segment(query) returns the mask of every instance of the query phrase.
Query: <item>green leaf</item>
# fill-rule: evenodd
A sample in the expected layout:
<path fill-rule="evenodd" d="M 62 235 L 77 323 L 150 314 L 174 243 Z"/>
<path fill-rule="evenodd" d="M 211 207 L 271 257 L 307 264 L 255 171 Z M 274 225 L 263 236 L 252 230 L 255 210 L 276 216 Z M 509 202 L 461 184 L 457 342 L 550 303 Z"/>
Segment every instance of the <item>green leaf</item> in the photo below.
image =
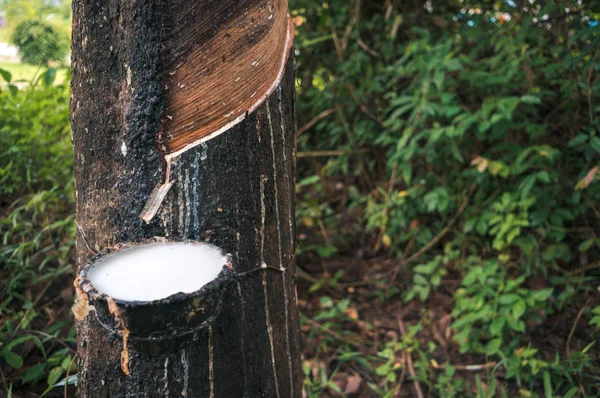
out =
<path fill-rule="evenodd" d="M 429 275 L 431 275 L 436 269 L 438 265 L 438 263 L 433 261 L 431 262 L 423 265 L 419 265 L 415 267 L 414 266 L 414 271 L 418 273 Z"/>
<path fill-rule="evenodd" d="M 539 180 L 545 183 L 550 183 L 550 177 L 547 171 L 543 170 L 536 174 L 538 180 Z"/>
<path fill-rule="evenodd" d="M 464 278 L 462 282 L 462 285 L 465 286 L 469 286 L 473 284 L 477 279 L 478 275 L 482 272 L 476 272 L 476 269 L 472 269 Z"/>
<path fill-rule="evenodd" d="M 503 316 L 499 316 L 493 320 L 490 326 L 490 333 L 494 336 L 498 336 L 501 334 L 506 321 L 506 318 Z"/>
<path fill-rule="evenodd" d="M 52 369 L 49 373 L 49 375 L 47 381 L 49 386 L 54 386 L 62 375 L 64 371 L 63 367 L 57 366 Z"/>
<path fill-rule="evenodd" d="M 524 198 L 528 196 L 537 178 L 538 177 L 534 174 L 527 176 L 521 183 L 519 189 L 520 187 L 520 194 L 521 198 Z"/>
<path fill-rule="evenodd" d="M 564 398 L 572 398 L 579 392 L 579 388 L 577 387 L 572 387 L 564 396 Z"/>
<path fill-rule="evenodd" d="M 434 74 L 433 81 L 436 86 L 437 89 L 441 91 L 442 90 L 445 76 L 444 71 L 440 69 L 437 69 Z"/>
<path fill-rule="evenodd" d="M 587 142 L 589 137 L 587 134 L 577 134 L 573 139 L 568 142 L 568 147 L 574 147 L 583 144 Z"/>
<path fill-rule="evenodd" d="M 571 257 L 571 254 L 569 246 L 563 243 L 554 243 L 556 244 L 551 244 L 547 246 L 544 250 L 542 254 L 542 258 L 547 261 L 552 261 L 558 259 L 564 260 L 565 261 L 569 261 Z"/>
<path fill-rule="evenodd" d="M 336 357 L 336 361 L 337 360 L 341 362 L 346 362 L 354 360 L 362 356 L 362 354 L 358 352 L 346 352 Z"/>
<path fill-rule="evenodd" d="M 480 377 L 478 373 L 476 376 L 477 398 L 486 398 L 485 391 Z"/>
<path fill-rule="evenodd" d="M 526 308 L 526 304 L 524 300 L 522 299 L 518 299 L 514 304 L 512 308 L 513 315 L 518 319 L 519 318 L 525 313 Z"/>
<path fill-rule="evenodd" d="M 499 100 L 497 105 L 499 110 L 500 110 L 505 118 L 510 119 L 512 118 L 512 115 L 519 101 L 519 98 L 515 97 L 504 97 Z"/>
<path fill-rule="evenodd" d="M 380 366 L 375 369 L 377 375 L 382 376 L 384 376 L 388 374 L 390 370 L 390 366 L 389 363 Z"/>
<path fill-rule="evenodd" d="M 508 317 L 507 319 L 507 323 L 508 325 L 513 331 L 522 332 L 525 330 L 525 325 L 523 321 L 512 317 Z"/>
<path fill-rule="evenodd" d="M 311 185 L 319 181 L 320 180 L 320 176 L 318 175 L 315 175 L 305 178 L 299 182 L 298 183 L 297 185 L 300 186 L 306 186 Z"/>
<path fill-rule="evenodd" d="M 5 360 L 9 365 L 15 369 L 20 369 L 23 365 L 23 361 L 22 357 L 12 351 L 9 350 L 5 350 L 2 355 Z"/>
<path fill-rule="evenodd" d="M 331 308 L 334 306 L 334 302 L 333 301 L 330 297 L 326 296 L 323 296 L 319 298 L 320 303 L 320 307 L 325 308 Z"/>
<path fill-rule="evenodd" d="M 502 339 L 501 338 L 497 338 L 493 340 L 492 340 L 487 344 L 486 349 L 486 354 L 488 355 L 492 355 L 498 352 L 502 343 Z"/>
<path fill-rule="evenodd" d="M 550 373 L 546 370 L 543 374 L 543 376 L 544 394 L 545 398 L 553 398 L 553 391 L 550 377 Z"/>
<path fill-rule="evenodd" d="M 594 238 L 589 238 L 580 244 L 578 248 L 579 252 L 587 252 L 593 244 L 594 244 L 595 240 Z"/>
<path fill-rule="evenodd" d="M 520 236 L 513 241 L 513 245 L 516 246 L 521 249 L 521 250 L 524 254 L 529 255 L 533 254 L 537 242 L 533 237 L 529 236 Z"/>
<path fill-rule="evenodd" d="M 9 90 L 9 91 L 13 97 L 17 96 L 17 95 L 19 91 L 17 87 L 15 85 L 11 84 L 8 86 Z"/>
<path fill-rule="evenodd" d="M 506 294 L 499 297 L 498 302 L 503 305 L 509 305 L 520 299 L 520 296 L 519 296 L 515 294 Z"/>
<path fill-rule="evenodd" d="M 43 344 L 40 339 L 36 336 L 31 336 L 33 341 L 40 351 L 41 351 L 44 358 L 45 360 L 47 357 L 47 356 L 45 348 Z"/>
<path fill-rule="evenodd" d="M 580 352 L 585 353 L 595 345 L 595 341 L 592 342 L 585 347 L 584 348 L 584 349 Z"/>
<path fill-rule="evenodd" d="M 520 101 L 527 104 L 541 104 L 541 99 L 538 97 L 531 95 L 525 95 L 521 97 L 520 96 Z"/>
<path fill-rule="evenodd" d="M 8 71 L 4 69 L 0 69 L 0 74 L 6 83 L 11 83 L 12 79 L 12 74 Z"/>
<path fill-rule="evenodd" d="M 65 385 L 76 385 L 77 383 L 77 374 L 72 374 L 74 375 L 69 375 L 68 377 L 64 378 L 60 381 L 55 384 L 54 387 L 60 387 Z"/>
<path fill-rule="evenodd" d="M 327 383 L 327 386 L 334 391 L 341 395 L 343 395 L 343 393 L 339 387 L 333 380 L 329 380 Z"/>
<path fill-rule="evenodd" d="M 447 70 L 453 72 L 453 71 L 457 71 L 461 69 L 461 64 L 459 60 L 457 59 L 450 59 L 445 62 L 445 65 L 447 69 Z"/>
<path fill-rule="evenodd" d="M 63 359 L 61 363 L 61 367 L 66 371 L 71 363 L 71 355 L 69 355 Z"/>
<path fill-rule="evenodd" d="M 468 233 L 472 231 L 477 221 L 477 218 L 469 218 L 465 223 L 463 230 L 466 233 Z"/>
<path fill-rule="evenodd" d="M 533 291 L 531 295 L 535 301 L 541 302 L 545 301 L 551 296 L 553 292 L 553 288 L 546 288 L 548 289 L 544 289 Z"/>
<path fill-rule="evenodd" d="M 43 84 L 47 87 L 48 87 L 52 86 L 55 80 L 56 76 L 56 68 L 49 68 L 43 75 Z"/>
<path fill-rule="evenodd" d="M 600 153 L 600 137 L 596 136 L 590 138 L 590 144 L 593 149 L 597 152 Z"/>
<path fill-rule="evenodd" d="M 46 363 L 39 363 L 33 365 L 28 368 L 22 380 L 23 383 L 29 383 L 34 384 L 44 376 L 46 367 Z"/>
<path fill-rule="evenodd" d="M 36 338 L 32 335 L 25 335 L 27 336 L 22 336 L 13 340 L 9 343 L 6 345 L 6 349 L 10 350 L 11 349 L 17 345 Z"/>

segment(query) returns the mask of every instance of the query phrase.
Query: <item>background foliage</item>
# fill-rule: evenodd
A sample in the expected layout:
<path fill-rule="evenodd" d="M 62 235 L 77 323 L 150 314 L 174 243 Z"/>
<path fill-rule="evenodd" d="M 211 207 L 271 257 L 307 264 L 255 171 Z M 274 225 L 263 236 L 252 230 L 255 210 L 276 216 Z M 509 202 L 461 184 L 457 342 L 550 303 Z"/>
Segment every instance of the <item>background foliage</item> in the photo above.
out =
<path fill-rule="evenodd" d="M 5 20 L 5 26 L 0 27 L 0 41 L 8 42 L 16 27 L 26 20 L 42 20 L 51 24 L 64 33 L 66 37 L 70 37 L 71 0 L 0 0 L 0 10 Z"/>
<path fill-rule="evenodd" d="M 50 61 L 64 62 L 69 46 L 68 38 L 62 31 L 51 24 L 40 20 L 31 19 L 21 22 L 15 29 L 12 39 L 12 42 L 18 47 L 22 62 L 29 64 L 47 66 Z"/>
<path fill-rule="evenodd" d="M 600 101 L 600 5 L 592 2 L 568 1 L 331 1 L 293 0 L 290 6 L 296 27 L 298 136 L 297 217 L 299 229 L 299 304 L 303 323 L 305 388 L 307 396 L 371 396 L 576 397 L 600 395 L 598 357 L 600 250 Z M 16 84 L 6 72 L 0 95 L 0 229 L 3 241 L 0 251 L 0 369 L 3 388 L 59 394 L 56 385 L 72 384 L 74 344 L 69 308 L 72 298 L 69 285 L 74 237 L 71 161 L 68 124 L 68 88 L 54 82 L 54 69 L 49 69 L 28 85 Z"/>
<path fill-rule="evenodd" d="M 14 82 L 10 73 L 0 70 L 4 83 L 0 95 L 0 236 L 1 240 L 0 257 L 0 357 L 5 361 L 1 365 L 3 387 L 8 390 L 15 379 L 27 389 L 45 379 L 51 386 L 58 382 L 73 357 L 74 331 L 68 309 L 72 297 L 69 280 L 72 276 L 72 259 L 74 244 L 74 214 L 72 160 L 68 111 L 69 93 L 67 84 L 54 85 L 56 69 L 48 69 L 28 84 Z"/>
<path fill-rule="evenodd" d="M 300 248 L 322 247 L 318 255 L 353 251 L 361 257 L 375 259 L 383 255 L 395 258 L 381 279 L 383 307 L 390 301 L 423 302 L 415 319 L 425 329 L 432 330 L 448 311 L 452 318 L 450 347 L 446 348 L 422 331 L 420 344 L 412 349 L 422 358 L 416 366 L 427 389 L 441 396 L 460 396 L 496 385 L 496 393 L 511 396 L 599 395 L 595 356 L 588 355 L 598 333 L 587 325 L 597 301 L 600 232 L 600 189 L 598 167 L 600 156 L 600 52 L 599 5 L 588 2 L 489 1 L 409 2 L 328 1 L 320 4 L 301 0 L 294 2 L 297 28 L 299 120 L 317 122 L 299 135 L 300 151 L 310 156 L 299 159 L 300 181 L 299 221 L 312 245 Z M 446 365 L 445 374 L 435 371 L 431 361 L 497 363 L 479 379 Z M 395 389 L 401 369 L 375 368 L 396 382 L 374 391 L 384 395 Z M 318 383 L 319 375 L 313 375 L 315 397 L 332 388 Z M 582 338 L 577 355 L 569 345 L 579 329 Z M 396 352 L 390 364 L 401 362 L 402 352 Z M 536 339 L 536 330 L 546 330 L 544 339 Z M 442 311 L 440 300 L 452 303 Z"/>

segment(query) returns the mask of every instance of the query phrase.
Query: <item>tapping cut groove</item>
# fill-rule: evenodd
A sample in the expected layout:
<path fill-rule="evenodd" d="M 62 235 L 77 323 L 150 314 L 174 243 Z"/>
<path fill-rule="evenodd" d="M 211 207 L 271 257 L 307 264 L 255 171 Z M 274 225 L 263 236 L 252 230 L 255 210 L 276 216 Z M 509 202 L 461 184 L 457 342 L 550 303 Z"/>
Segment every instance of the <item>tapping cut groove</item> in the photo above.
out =
<path fill-rule="evenodd" d="M 191 2 L 176 1 L 172 2 L 162 1 L 160 7 L 162 38 L 161 64 L 164 70 L 162 82 L 165 102 L 158 140 L 158 145 L 165 161 L 163 169 L 164 179 L 154 189 L 140 216 L 147 224 L 153 219 L 172 184 L 169 180 L 170 164 L 173 159 L 188 150 L 221 134 L 240 122 L 250 113 L 257 109 L 276 88 L 281 80 L 293 41 L 293 25 L 287 12 L 287 0 L 207 0 L 195 0 Z"/>

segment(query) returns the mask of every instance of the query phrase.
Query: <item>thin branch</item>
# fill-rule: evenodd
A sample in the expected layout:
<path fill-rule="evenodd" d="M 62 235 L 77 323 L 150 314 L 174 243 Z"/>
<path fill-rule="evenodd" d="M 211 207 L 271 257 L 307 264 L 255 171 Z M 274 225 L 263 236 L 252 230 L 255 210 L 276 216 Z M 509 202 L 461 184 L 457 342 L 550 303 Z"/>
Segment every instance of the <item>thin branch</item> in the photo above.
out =
<path fill-rule="evenodd" d="M 296 135 L 296 137 L 300 136 L 304 132 L 309 129 L 322 119 L 335 112 L 335 108 L 329 108 L 321 112 L 310 121 L 297 130 Z"/>
<path fill-rule="evenodd" d="M 407 356 L 406 352 L 402 352 L 402 369 L 397 389 L 398 393 L 400 393 L 403 384 L 405 379 L 407 367 L 407 361 L 406 356 Z"/>
<path fill-rule="evenodd" d="M 406 351 L 406 361 L 408 369 L 409 375 L 411 376 L 415 389 L 418 398 L 424 398 L 424 396 L 419 382 L 416 377 L 416 373 L 413 366 L 412 361 L 411 354 Z M 402 336 L 406 336 L 406 331 L 402 319 L 399 317 L 397 317 L 397 320 L 400 332 Z"/>
<path fill-rule="evenodd" d="M 347 85 L 350 90 L 353 98 L 359 106 L 362 112 L 364 113 L 374 121 L 382 127 L 385 127 L 384 122 L 370 111 L 359 99 L 356 93 L 356 91 L 352 85 Z"/>
<path fill-rule="evenodd" d="M 569 275 L 575 275 L 600 267 L 600 261 L 599 261 L 592 263 L 585 266 L 568 272 Z"/>
<path fill-rule="evenodd" d="M 592 78 L 595 67 L 596 60 L 600 52 L 596 51 L 592 60 L 587 76 L 587 83 L 588 89 L 587 91 L 588 109 L 590 119 L 590 123 L 593 124 L 594 122 L 594 116 L 591 96 L 592 94 Z"/>
<path fill-rule="evenodd" d="M 360 14 L 361 0 L 357 0 L 355 8 L 356 26 L 357 38 L 357 42 L 361 48 L 362 48 L 368 53 L 374 56 L 374 57 L 381 58 L 380 54 L 376 51 L 370 48 L 362 39 L 360 35 L 360 28 L 359 24 L 360 18 Z"/>
<path fill-rule="evenodd" d="M 399 263 L 393 268 L 393 272 L 387 287 L 386 288 L 385 296 L 387 296 L 392 285 L 393 285 L 398 273 L 403 265 L 405 264 L 406 258 L 414 243 L 418 234 L 418 230 L 416 230 L 413 235 L 410 239 L 407 246 L 404 251 L 401 259 Z"/>
<path fill-rule="evenodd" d="M 495 360 L 491 362 L 482 364 L 466 365 L 452 365 L 447 363 L 436 366 L 432 366 L 436 369 L 440 370 L 444 369 L 449 366 L 452 366 L 455 370 L 462 371 L 471 371 L 476 372 L 495 367 L 498 364 Z"/>
<path fill-rule="evenodd" d="M 321 330 L 325 333 L 341 341 L 346 342 L 346 343 L 354 346 L 357 347 L 362 346 L 360 345 L 364 343 L 362 341 L 358 341 L 355 339 L 351 339 L 345 338 L 332 330 L 324 327 L 324 326 L 317 322 L 305 316 L 306 317 L 306 321 L 313 326 Z"/>
<path fill-rule="evenodd" d="M 600 212 L 596 207 L 593 202 L 589 197 L 589 196 L 584 193 L 582 193 L 582 195 L 586 201 L 588 205 L 592 210 L 598 219 L 600 220 Z"/>
<path fill-rule="evenodd" d="M 38 294 L 34 301 L 32 302 L 31 306 L 27 309 L 17 325 L 14 329 L 10 336 L 9 342 L 20 329 L 24 322 L 27 318 L 31 310 L 35 308 L 35 307 L 44 295 L 53 282 L 57 279 L 57 275 L 54 278 L 50 279 L 46 285 L 42 289 Z"/>
<path fill-rule="evenodd" d="M 411 263 L 419 258 L 440 241 L 458 220 L 464 211 L 471 197 L 475 190 L 476 185 L 474 183 L 468 192 L 467 196 L 461 205 L 456 215 L 450 222 L 442 231 L 420 250 L 409 258 L 405 260 L 404 264 Z"/>
<path fill-rule="evenodd" d="M 580 310 L 577 315 L 577 316 L 573 324 L 565 345 L 566 346 L 566 350 L 567 356 L 569 359 L 571 357 L 570 348 L 570 344 L 578 323 L 583 313 L 587 308 L 591 300 L 592 299 L 588 299 L 585 304 Z"/>
<path fill-rule="evenodd" d="M 395 181 L 396 177 L 397 167 L 398 163 L 395 163 L 393 167 L 391 175 L 388 184 L 388 200 L 385 202 L 389 201 L 389 197 L 391 196 Z M 380 248 L 383 241 L 383 237 L 385 234 L 385 230 L 387 225 L 383 225 L 380 231 L 374 250 L 377 252 Z M 389 209 L 386 205 L 383 210 L 383 219 L 385 224 L 387 224 L 387 221 Z"/>
<path fill-rule="evenodd" d="M 419 259 L 419 258 L 433 247 L 446 235 L 461 216 L 465 209 L 470 199 L 474 192 L 476 187 L 476 182 L 470 188 L 465 199 L 458 209 L 458 211 L 452 220 L 429 242 L 422 248 L 417 252 L 404 261 L 400 261 L 393 269 L 393 276 L 390 280 L 390 284 L 394 283 L 395 276 L 398 272 L 397 269 L 405 265 L 415 261 Z"/>
<path fill-rule="evenodd" d="M 94 255 L 94 256 L 98 254 L 97 252 L 92 249 L 88 243 L 87 238 L 83 230 L 77 222 L 75 222 L 77 230 L 80 234 L 86 247 L 87 247 L 88 251 Z"/>
<path fill-rule="evenodd" d="M 381 57 L 379 53 L 376 51 L 367 46 L 367 44 L 362 40 L 360 36 L 357 38 L 357 42 L 361 48 L 362 48 L 370 54 L 374 56 L 375 57 L 379 58 Z"/>
<path fill-rule="evenodd" d="M 369 149 L 360 149 L 353 151 L 335 150 L 313 151 L 298 152 L 296 155 L 297 158 L 318 157 L 339 156 L 346 155 L 350 156 L 351 155 L 362 153 L 367 153 L 372 151 Z"/>
<path fill-rule="evenodd" d="M 77 351 L 64 342 L 59 338 L 50 334 L 46 333 L 42 331 L 29 329 L 25 329 L 24 328 L 23 333 L 30 334 L 37 334 L 46 338 L 52 339 L 52 340 L 66 348 L 70 351 L 74 353 Z"/>
<path fill-rule="evenodd" d="M 348 40 L 354 26 L 356 22 L 356 15 L 351 18 L 349 23 L 346 27 L 343 38 L 342 37 L 341 41 L 334 26 L 332 29 L 332 33 L 334 44 L 339 61 L 344 61 L 344 55 L 347 48 Z"/>
<path fill-rule="evenodd" d="M 64 393 L 64 398 L 67 398 L 67 394 L 68 390 L 67 391 L 68 386 L 69 372 L 70 374 L 71 367 L 76 358 L 78 354 L 77 352 L 72 358 L 69 364 L 66 374 L 65 378 Z"/>

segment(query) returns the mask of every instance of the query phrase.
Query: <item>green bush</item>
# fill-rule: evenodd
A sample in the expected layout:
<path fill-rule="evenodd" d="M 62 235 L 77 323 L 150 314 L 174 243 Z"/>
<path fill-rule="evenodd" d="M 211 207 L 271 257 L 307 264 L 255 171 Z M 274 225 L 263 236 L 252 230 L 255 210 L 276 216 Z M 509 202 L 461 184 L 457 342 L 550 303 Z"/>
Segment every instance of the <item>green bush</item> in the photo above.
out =
<path fill-rule="evenodd" d="M 9 87 L 0 92 L 0 205 L 5 205 L 16 197 L 42 190 L 70 184 L 72 176 L 71 146 L 69 140 L 69 94 L 68 85 L 53 85 L 57 69 L 49 69 L 34 80 L 32 85 L 19 90 L 13 82 L 10 73 L 0 70 Z"/>
<path fill-rule="evenodd" d="M 35 65 L 47 66 L 50 61 L 54 61 L 63 62 L 67 54 L 69 46 L 68 39 L 62 31 L 50 24 L 40 20 L 26 20 L 18 25 L 15 29 L 12 39 L 13 43 L 18 47 L 22 62 Z"/>
<path fill-rule="evenodd" d="M 322 3 L 298 0 L 291 2 L 297 27 L 299 127 L 314 119 L 316 123 L 299 136 L 299 154 L 298 169 L 302 183 L 298 208 L 300 230 L 312 230 L 311 243 L 343 252 L 361 244 L 366 255 L 394 256 L 406 268 L 404 300 L 422 300 L 428 311 L 440 311 L 427 303 L 447 278 L 459 281 L 451 290 L 454 341 L 460 354 L 485 356 L 501 363 L 506 379 L 527 391 L 544 391 L 546 396 L 565 394 L 576 386 L 570 373 L 577 374 L 590 397 L 600 393 L 592 384 L 599 370 L 591 367 L 589 348 L 576 353 L 542 352 L 541 344 L 527 348 L 537 327 L 550 328 L 548 315 L 586 309 L 586 295 L 595 290 L 600 262 L 600 172 L 600 7 L 592 2 L 562 1 L 496 2 L 472 1 L 422 2 L 379 2 L 332 0 Z M 389 289 L 386 298 L 400 300 L 399 289 Z M 541 279 L 543 288 L 530 286 Z M 315 157 L 319 152 L 336 154 Z"/>
<path fill-rule="evenodd" d="M 70 321 L 56 321 L 55 316 L 42 310 L 50 299 L 39 292 L 68 286 L 68 274 L 72 272 L 72 260 L 74 249 L 74 203 L 69 118 L 69 96 L 68 77 L 63 85 L 54 85 L 56 69 L 48 69 L 26 86 L 13 84 L 11 73 L 0 69 L 3 82 L 0 91 L 0 295 L 0 356 L 3 374 L 8 374 L 10 379 L 17 377 L 23 385 L 32 386 L 44 378 L 52 386 L 71 364 L 73 351 L 64 344 L 74 344 L 74 328 Z M 36 292 L 37 298 L 27 292 Z M 31 343 L 33 350 L 25 349 Z"/>

